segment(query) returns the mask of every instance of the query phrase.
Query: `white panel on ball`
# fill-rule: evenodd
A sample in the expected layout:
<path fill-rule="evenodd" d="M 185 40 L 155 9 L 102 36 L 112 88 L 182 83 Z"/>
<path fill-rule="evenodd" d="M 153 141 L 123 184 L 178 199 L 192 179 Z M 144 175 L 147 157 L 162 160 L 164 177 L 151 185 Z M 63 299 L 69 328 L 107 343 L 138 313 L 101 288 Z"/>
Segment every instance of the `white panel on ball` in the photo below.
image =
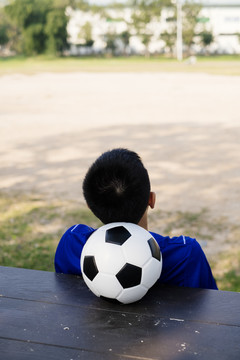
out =
<path fill-rule="evenodd" d="M 123 244 L 123 249 L 126 261 L 127 262 L 132 263 L 137 266 L 141 267 L 152 257 L 151 252 L 147 240 L 151 237 L 149 233 L 148 234 L 147 238 L 143 237 L 144 233 L 142 235 L 132 236 L 127 242 Z"/>
<path fill-rule="evenodd" d="M 127 289 L 123 289 L 125 290 L 117 297 L 117 300 L 124 304 L 127 304 L 138 301 L 139 300 L 147 293 L 148 289 L 141 285 Z"/>
<path fill-rule="evenodd" d="M 99 252 L 95 251 L 95 257 L 99 272 L 104 273 L 108 273 L 110 268 L 112 274 L 117 274 L 118 271 L 124 266 L 125 262 L 124 255 L 122 249 L 122 247 L 118 245 L 108 244 L 106 242 Z"/>
<path fill-rule="evenodd" d="M 103 296 L 109 298 L 115 298 L 119 295 L 122 290 L 122 288 L 116 277 L 112 275 L 102 273 L 98 273 L 96 277 L 94 278 L 93 283 L 94 288 Z"/>
<path fill-rule="evenodd" d="M 104 235 L 102 235 L 103 232 L 101 228 L 99 228 L 97 233 L 96 230 L 89 238 L 85 245 L 84 244 L 83 252 L 88 254 L 89 255 L 93 255 L 96 253 L 101 252 L 104 242 Z"/>

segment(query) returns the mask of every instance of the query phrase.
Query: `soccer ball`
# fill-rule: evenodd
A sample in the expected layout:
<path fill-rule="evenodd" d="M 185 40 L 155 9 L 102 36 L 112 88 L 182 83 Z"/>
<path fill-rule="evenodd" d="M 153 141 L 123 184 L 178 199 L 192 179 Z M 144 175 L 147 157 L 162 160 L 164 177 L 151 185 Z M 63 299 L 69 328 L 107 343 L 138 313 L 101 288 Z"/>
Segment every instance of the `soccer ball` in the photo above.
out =
<path fill-rule="evenodd" d="M 162 258 L 159 246 L 156 241 L 148 231 L 137 225 L 130 223 L 122 223 L 113 223 L 105 225 L 96 230 L 89 238 L 83 248 L 80 261 L 83 278 L 87 286 L 96 296 L 108 299 L 114 299 L 121 303 L 126 304 L 140 300 L 154 284 L 159 279 L 162 268 Z"/>

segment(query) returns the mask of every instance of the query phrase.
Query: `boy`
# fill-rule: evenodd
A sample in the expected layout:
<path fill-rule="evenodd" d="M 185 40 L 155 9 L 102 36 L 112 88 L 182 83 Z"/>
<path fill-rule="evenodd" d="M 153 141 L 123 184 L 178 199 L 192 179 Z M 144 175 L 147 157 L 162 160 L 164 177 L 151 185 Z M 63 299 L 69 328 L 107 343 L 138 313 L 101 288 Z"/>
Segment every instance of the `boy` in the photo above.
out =
<path fill-rule="evenodd" d="M 85 177 L 83 184 L 83 192 L 87 205 L 91 210 L 104 224 L 114 222 L 129 222 L 137 224 L 148 230 L 148 211 L 149 207 L 153 209 L 155 204 L 156 194 L 151 191 L 148 173 L 142 163 L 141 159 L 135 152 L 125 149 L 118 148 L 104 153 L 92 164 Z M 217 289 L 217 287 L 207 260 L 200 246 L 195 239 L 183 236 L 168 238 L 152 232 L 151 233 L 158 243 L 162 252 L 163 264 L 162 272 L 159 281 L 161 283 L 166 283 L 179 286 Z M 95 230 L 85 225 L 78 224 L 68 229 L 62 237 L 57 248 L 55 256 L 55 268 L 57 272 L 72 274 L 81 274 L 80 263 L 80 258 L 82 249 L 88 238 Z"/>

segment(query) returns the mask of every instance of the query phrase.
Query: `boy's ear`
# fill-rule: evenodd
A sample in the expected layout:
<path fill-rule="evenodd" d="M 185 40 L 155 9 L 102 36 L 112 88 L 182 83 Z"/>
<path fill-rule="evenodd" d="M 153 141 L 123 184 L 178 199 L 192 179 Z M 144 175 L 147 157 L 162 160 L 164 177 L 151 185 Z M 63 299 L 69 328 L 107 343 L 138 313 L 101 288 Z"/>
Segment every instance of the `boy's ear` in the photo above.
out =
<path fill-rule="evenodd" d="M 153 209 L 155 205 L 156 199 L 156 193 L 154 192 L 150 192 L 149 201 L 148 205 Z"/>

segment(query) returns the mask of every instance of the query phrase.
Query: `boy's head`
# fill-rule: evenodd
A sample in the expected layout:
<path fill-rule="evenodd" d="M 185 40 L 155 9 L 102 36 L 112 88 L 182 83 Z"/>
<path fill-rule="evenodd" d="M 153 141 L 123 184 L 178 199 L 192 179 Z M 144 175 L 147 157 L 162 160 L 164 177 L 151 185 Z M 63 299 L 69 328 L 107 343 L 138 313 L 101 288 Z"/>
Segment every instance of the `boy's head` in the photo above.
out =
<path fill-rule="evenodd" d="M 141 159 L 135 152 L 125 149 L 118 148 L 104 153 L 92 164 L 85 177 L 83 184 L 83 193 L 86 201 L 89 207 L 92 211 L 103 223 L 120 222 L 127 222 L 138 223 L 144 214 L 148 205 L 150 193 L 150 183 L 148 173 L 142 163 Z"/>

